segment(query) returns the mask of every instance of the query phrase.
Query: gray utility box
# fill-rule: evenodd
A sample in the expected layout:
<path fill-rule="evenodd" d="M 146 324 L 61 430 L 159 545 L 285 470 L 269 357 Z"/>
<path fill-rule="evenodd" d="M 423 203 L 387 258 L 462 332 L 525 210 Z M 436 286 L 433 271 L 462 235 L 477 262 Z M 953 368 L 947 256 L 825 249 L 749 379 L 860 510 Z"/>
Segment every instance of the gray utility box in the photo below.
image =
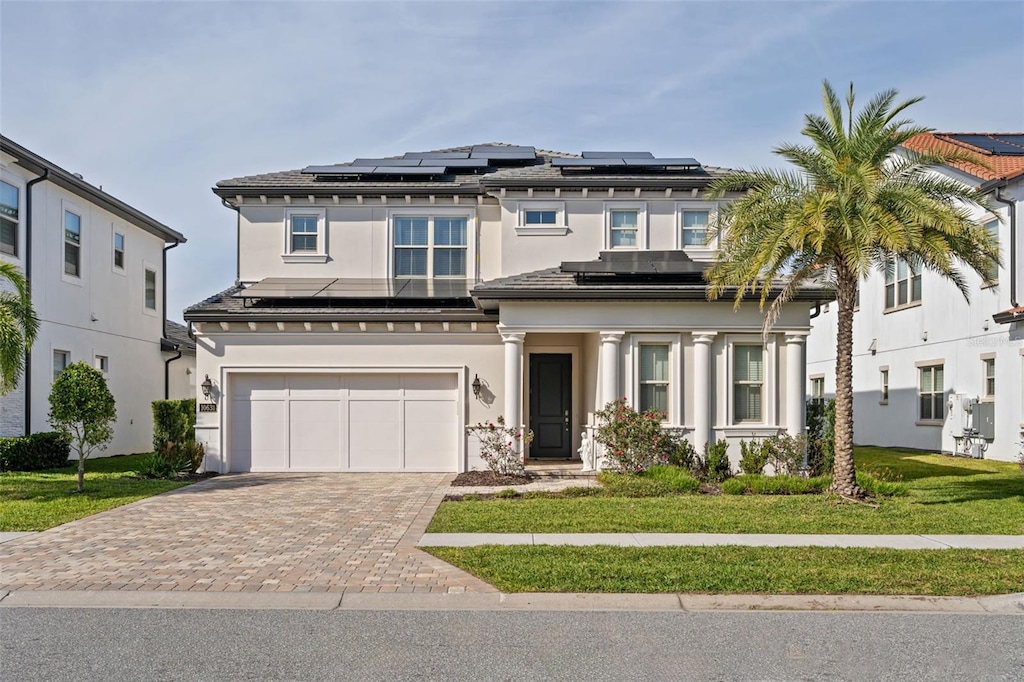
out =
<path fill-rule="evenodd" d="M 994 440 L 995 436 L 995 406 L 994 402 L 978 402 L 973 405 L 972 422 L 972 426 L 977 432 L 980 437 L 989 440 Z"/>

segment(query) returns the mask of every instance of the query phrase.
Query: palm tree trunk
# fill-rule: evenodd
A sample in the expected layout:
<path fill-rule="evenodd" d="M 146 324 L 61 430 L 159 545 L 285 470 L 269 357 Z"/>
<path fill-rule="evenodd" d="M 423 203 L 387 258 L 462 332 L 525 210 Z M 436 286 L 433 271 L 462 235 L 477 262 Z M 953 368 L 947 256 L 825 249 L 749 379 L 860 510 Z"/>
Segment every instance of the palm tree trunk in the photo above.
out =
<path fill-rule="evenodd" d="M 857 277 L 842 263 L 837 266 L 836 288 L 838 311 L 836 373 L 835 426 L 833 481 L 830 491 L 846 497 L 857 499 L 865 497 L 865 492 L 857 485 L 853 451 L 853 400 L 852 377 L 853 320 L 857 286 Z"/>

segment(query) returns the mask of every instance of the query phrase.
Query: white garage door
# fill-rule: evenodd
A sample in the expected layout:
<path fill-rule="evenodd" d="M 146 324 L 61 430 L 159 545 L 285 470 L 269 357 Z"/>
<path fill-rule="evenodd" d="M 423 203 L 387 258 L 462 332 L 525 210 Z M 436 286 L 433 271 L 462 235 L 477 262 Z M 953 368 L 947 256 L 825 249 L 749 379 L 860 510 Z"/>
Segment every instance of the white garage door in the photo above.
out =
<path fill-rule="evenodd" d="M 371 471 L 452 472 L 457 470 L 459 430 L 457 379 L 455 374 L 236 374 L 232 375 L 229 421 L 230 471 Z"/>

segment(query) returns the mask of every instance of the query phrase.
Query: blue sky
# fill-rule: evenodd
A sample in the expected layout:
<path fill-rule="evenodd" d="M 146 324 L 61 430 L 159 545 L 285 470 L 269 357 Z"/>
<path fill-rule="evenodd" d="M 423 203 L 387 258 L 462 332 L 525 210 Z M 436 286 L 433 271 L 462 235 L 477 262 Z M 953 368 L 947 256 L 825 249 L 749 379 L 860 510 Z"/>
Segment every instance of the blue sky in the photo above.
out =
<path fill-rule="evenodd" d="M 797 140 L 804 113 L 820 110 L 820 83 L 825 77 L 842 89 L 852 79 L 863 102 L 876 91 L 895 86 L 903 95 L 928 97 L 909 112 L 918 122 L 940 130 L 1001 131 L 1024 129 L 1024 4 L 1017 2 L 735 2 L 411 2 L 68 2 L 0 2 L 0 125 L 4 134 L 186 234 L 190 242 L 170 255 L 169 317 L 181 320 L 180 309 L 232 284 L 235 271 L 235 220 L 209 189 L 217 180 L 241 175 L 463 144 L 502 141 L 573 152 L 588 148 L 650 150 L 661 156 L 693 156 L 712 166 L 778 165 L 770 151 L 777 143 Z"/>

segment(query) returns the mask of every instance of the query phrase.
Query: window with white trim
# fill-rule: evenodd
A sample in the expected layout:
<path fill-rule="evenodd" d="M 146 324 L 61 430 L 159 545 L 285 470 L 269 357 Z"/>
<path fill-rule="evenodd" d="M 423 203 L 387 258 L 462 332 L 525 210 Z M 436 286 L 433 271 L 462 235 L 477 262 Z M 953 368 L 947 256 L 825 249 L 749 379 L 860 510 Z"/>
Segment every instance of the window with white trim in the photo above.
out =
<path fill-rule="evenodd" d="M 113 238 L 113 267 L 118 270 L 124 270 L 125 266 L 125 238 L 123 234 L 114 231 Z"/>
<path fill-rule="evenodd" d="M 95 368 L 104 373 L 107 373 L 109 370 L 109 360 L 108 356 L 99 355 L 95 355 L 94 362 Z"/>
<path fill-rule="evenodd" d="M 611 248 L 625 248 L 634 249 L 639 247 L 639 211 L 631 209 L 611 209 L 609 216 L 609 244 Z"/>
<path fill-rule="evenodd" d="M 291 214 L 289 222 L 289 253 L 318 253 L 319 217 L 314 215 Z"/>
<path fill-rule="evenodd" d="M 983 358 L 984 386 L 983 397 L 990 400 L 995 398 L 995 387 L 996 383 L 995 364 L 996 361 L 994 357 Z"/>
<path fill-rule="evenodd" d="M 81 216 L 65 208 L 64 213 L 64 274 L 75 277 L 81 277 Z"/>
<path fill-rule="evenodd" d="M 689 210 L 683 209 L 681 213 L 681 231 L 682 237 L 681 241 L 684 248 L 689 247 L 706 248 L 708 239 L 711 213 L 709 210 Z"/>
<path fill-rule="evenodd" d="M 469 218 L 465 216 L 395 215 L 393 219 L 394 249 L 393 271 L 396 278 L 463 278 L 467 276 L 467 261 Z"/>
<path fill-rule="evenodd" d="M 819 403 L 824 401 L 824 387 L 825 381 L 824 377 L 811 377 L 811 401 Z"/>
<path fill-rule="evenodd" d="M 944 389 L 944 364 L 919 367 L 919 420 L 924 421 L 940 421 L 944 419 L 945 398 Z"/>
<path fill-rule="evenodd" d="M 53 379 L 56 380 L 60 373 L 64 371 L 69 364 L 70 358 L 70 354 L 68 351 L 60 350 L 53 350 Z"/>
<path fill-rule="evenodd" d="M 0 253 L 18 258 L 18 245 L 20 218 L 20 197 L 19 188 L 6 182 L 0 181 Z"/>
<path fill-rule="evenodd" d="M 889 396 L 889 368 L 882 368 L 880 371 L 880 389 L 881 391 L 880 404 L 888 404 Z"/>
<path fill-rule="evenodd" d="M 985 274 L 985 284 L 990 285 L 997 284 L 999 277 L 999 265 L 996 261 L 990 264 Z M 999 219 L 994 219 L 984 224 L 984 227 L 998 248 L 999 242 Z"/>
<path fill-rule="evenodd" d="M 764 421 L 763 391 L 765 370 L 764 345 L 738 344 L 733 346 L 733 373 L 734 423 L 752 422 L 759 423 Z"/>
<path fill-rule="evenodd" d="M 670 354 L 671 346 L 667 343 L 640 343 L 639 348 L 638 382 L 639 392 L 637 406 L 641 413 L 654 412 L 661 413 L 665 419 L 669 413 L 670 373 Z"/>
<path fill-rule="evenodd" d="M 919 263 L 909 262 L 901 258 L 896 258 L 895 263 L 886 268 L 885 281 L 885 306 L 887 310 L 907 306 L 921 301 L 922 296 L 921 285 L 921 267 Z"/>
<path fill-rule="evenodd" d="M 144 305 L 147 310 L 155 311 L 157 307 L 157 272 L 153 269 L 146 267 L 144 271 Z"/>

